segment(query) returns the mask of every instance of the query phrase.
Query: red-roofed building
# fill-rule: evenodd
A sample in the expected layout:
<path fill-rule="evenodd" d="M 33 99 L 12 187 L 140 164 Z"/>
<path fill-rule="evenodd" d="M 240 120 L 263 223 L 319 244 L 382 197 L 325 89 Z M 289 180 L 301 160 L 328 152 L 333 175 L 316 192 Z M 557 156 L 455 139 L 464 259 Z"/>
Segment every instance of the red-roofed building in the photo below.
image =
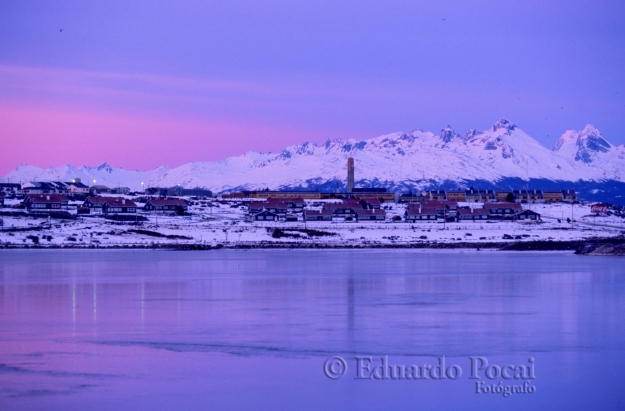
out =
<path fill-rule="evenodd" d="M 304 210 L 304 221 L 332 221 L 333 214 L 332 210 L 324 209 L 319 211 L 315 210 Z"/>
<path fill-rule="evenodd" d="M 185 200 L 181 199 L 149 199 L 143 208 L 145 211 L 156 212 L 161 212 L 172 213 L 170 212 L 183 213 L 188 210 L 188 204 Z"/>
<path fill-rule="evenodd" d="M 356 210 L 356 214 L 359 221 L 385 221 L 386 217 L 386 213 L 385 210 L 377 209 L 370 209 L 372 210 L 364 209 Z"/>
<path fill-rule="evenodd" d="M 106 214 L 116 214 L 121 213 L 125 214 L 130 213 L 136 213 L 137 206 L 134 201 L 121 198 L 115 198 L 110 200 L 106 201 L 103 207 L 103 212 Z"/>
<path fill-rule="evenodd" d="M 489 219 L 489 211 L 484 208 L 476 208 L 472 209 L 468 208 L 460 208 L 458 211 L 458 221 L 480 221 Z"/>
<path fill-rule="evenodd" d="M 405 216 L 406 222 L 427 221 L 436 221 L 438 217 L 438 213 L 436 209 L 430 208 L 418 208 L 410 207 L 406 209 Z"/>
<path fill-rule="evenodd" d="M 23 203 L 27 210 L 32 213 L 59 211 L 68 208 L 68 198 L 63 194 L 33 194 L 31 195 L 27 195 Z"/>
<path fill-rule="evenodd" d="M 484 203 L 484 209 L 488 210 L 489 214 L 489 219 L 513 219 L 513 215 L 523 210 L 521 204 L 515 203 Z"/>

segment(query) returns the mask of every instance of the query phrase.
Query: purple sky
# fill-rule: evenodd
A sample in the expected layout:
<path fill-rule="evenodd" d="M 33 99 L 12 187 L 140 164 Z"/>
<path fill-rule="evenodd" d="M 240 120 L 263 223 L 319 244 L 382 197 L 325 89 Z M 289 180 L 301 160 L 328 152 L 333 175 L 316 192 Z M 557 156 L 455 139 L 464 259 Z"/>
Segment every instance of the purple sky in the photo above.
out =
<path fill-rule="evenodd" d="M 319 0 L 307 3 L 290 1 L 106 1 L 1 1 L 0 5 L 0 174 L 5 174 L 21 162 L 50 167 L 66 163 L 96 165 L 107 160 L 112 166 L 145 169 L 163 165 L 176 166 L 186 162 L 216 160 L 250 150 L 271 151 L 306 141 L 321 142 L 328 138 L 368 138 L 387 133 L 418 128 L 437 132 L 448 123 L 463 135 L 468 128 L 487 129 L 500 117 L 508 118 L 550 149 L 563 131 L 593 123 L 611 143 L 625 144 L 625 1 L 528 1 L 516 2 L 488 1 L 378 1 L 342 2 Z"/>

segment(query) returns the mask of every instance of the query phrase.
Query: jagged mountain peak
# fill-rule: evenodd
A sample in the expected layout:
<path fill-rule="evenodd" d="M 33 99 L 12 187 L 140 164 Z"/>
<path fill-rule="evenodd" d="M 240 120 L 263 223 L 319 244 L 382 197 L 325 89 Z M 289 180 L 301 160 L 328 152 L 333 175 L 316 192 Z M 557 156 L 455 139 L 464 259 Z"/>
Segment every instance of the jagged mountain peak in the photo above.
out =
<path fill-rule="evenodd" d="M 491 131 L 495 132 L 496 131 L 502 129 L 504 129 L 508 131 L 512 131 L 518 128 L 517 127 L 517 126 L 508 120 L 504 118 L 500 118 L 491 128 Z"/>
<path fill-rule="evenodd" d="M 96 169 L 99 171 L 105 171 L 109 173 L 113 172 L 112 171 L 112 167 L 106 162 L 105 162 L 96 167 Z"/>
<path fill-rule="evenodd" d="M 465 135 L 465 140 L 470 140 L 484 133 L 482 132 L 484 131 L 479 131 L 474 129 L 469 129 Z"/>
<path fill-rule="evenodd" d="M 588 124 L 584 129 L 579 132 L 579 137 L 577 142 L 578 146 L 585 146 L 594 151 L 607 152 L 612 146 L 601 134 L 601 133 L 595 126 Z"/>
<path fill-rule="evenodd" d="M 579 135 L 577 131 L 573 130 L 567 130 L 559 138 L 554 146 L 553 151 L 564 151 L 568 149 L 566 148 L 576 147 L 577 142 Z"/>
<path fill-rule="evenodd" d="M 581 161 L 585 163 L 589 163 L 593 162 L 596 153 L 605 153 L 609 152 L 612 146 L 607 140 L 605 140 L 598 129 L 592 125 L 587 125 L 583 130 L 579 132 L 579 136 L 577 140 L 577 147 L 578 149 L 575 158 L 576 161 Z"/>
<path fill-rule="evenodd" d="M 609 153 L 613 146 L 602 136 L 600 131 L 595 126 L 588 124 L 580 131 L 568 130 L 559 138 L 553 150 L 567 158 L 572 158 L 576 161 L 586 163 L 593 163 L 596 159 L 597 155 Z"/>
<path fill-rule="evenodd" d="M 442 129 L 440 134 L 439 136 L 440 138 L 445 144 L 450 142 L 455 138 L 461 138 L 460 134 L 455 133 L 454 129 L 449 125 L 448 125 Z"/>

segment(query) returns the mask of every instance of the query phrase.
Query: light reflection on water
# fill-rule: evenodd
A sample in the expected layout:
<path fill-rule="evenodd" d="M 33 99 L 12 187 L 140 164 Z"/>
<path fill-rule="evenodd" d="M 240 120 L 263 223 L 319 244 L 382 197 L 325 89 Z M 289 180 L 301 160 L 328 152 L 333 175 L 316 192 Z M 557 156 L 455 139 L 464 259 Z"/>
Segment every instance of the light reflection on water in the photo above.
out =
<path fill-rule="evenodd" d="M 562 409 L 624 409 L 625 386 L 619 371 L 625 364 L 625 273 L 621 259 L 580 257 L 565 253 L 524 253 L 399 250 L 223 250 L 210 252 L 42 250 L 0 251 L 0 409 L 9 409 L 293 409 L 549 409 L 558 403 Z M 455 381 L 354 381 L 354 355 L 388 356 L 394 364 L 435 364 L 439 355 L 462 367 L 465 375 Z M 510 396 L 475 394 L 475 382 L 468 379 L 469 356 L 485 356 L 492 364 L 523 364 L 532 356 L 536 364 L 535 394 Z M 324 360 L 337 354 L 348 361 L 348 374 L 333 382 L 323 374 Z"/>

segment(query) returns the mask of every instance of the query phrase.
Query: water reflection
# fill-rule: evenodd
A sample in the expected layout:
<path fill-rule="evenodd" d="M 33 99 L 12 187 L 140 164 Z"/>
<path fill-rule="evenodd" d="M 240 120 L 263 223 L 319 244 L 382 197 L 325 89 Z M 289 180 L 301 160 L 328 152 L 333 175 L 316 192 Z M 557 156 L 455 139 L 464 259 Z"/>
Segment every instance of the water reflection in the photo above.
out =
<path fill-rule="evenodd" d="M 320 371 L 323 360 L 330 355 L 386 355 L 414 360 L 443 355 L 459 361 L 472 354 L 519 362 L 535 355 L 543 394 L 504 403 L 511 409 L 544 405 L 567 394 L 571 408 L 589 404 L 579 399 L 593 390 L 593 382 L 608 381 L 614 376 L 602 369 L 623 367 L 625 289 L 622 269 L 617 259 L 590 259 L 559 253 L 487 253 L 379 251 L 232 251 L 203 253 L 110 251 L 3 251 L 0 266 L 0 381 L 2 402 L 13 408 L 37 408 L 29 398 L 42 397 L 65 408 L 111 405 L 105 393 L 114 390 L 133 409 L 136 393 L 156 399 L 147 403 L 162 408 L 168 399 L 205 401 L 209 384 L 224 405 L 230 405 L 243 389 L 231 381 L 243 381 L 251 399 L 240 406 L 287 408 L 306 397 L 310 408 L 339 409 L 345 398 L 357 396 L 360 409 L 376 409 L 370 391 L 391 395 L 397 407 L 409 408 L 417 394 L 429 399 L 425 408 L 484 407 L 497 400 L 474 396 L 467 380 L 461 385 L 422 385 L 408 389 L 400 383 L 370 386 L 343 380 L 331 386 Z M 621 390 L 603 388 L 601 400 L 618 401 Z M 313 396 L 321 390 L 328 393 L 327 402 Z M 292 394 L 284 394 L 284 384 L 298 388 Z M 284 395 L 283 401 L 269 399 L 271 392 Z"/>

